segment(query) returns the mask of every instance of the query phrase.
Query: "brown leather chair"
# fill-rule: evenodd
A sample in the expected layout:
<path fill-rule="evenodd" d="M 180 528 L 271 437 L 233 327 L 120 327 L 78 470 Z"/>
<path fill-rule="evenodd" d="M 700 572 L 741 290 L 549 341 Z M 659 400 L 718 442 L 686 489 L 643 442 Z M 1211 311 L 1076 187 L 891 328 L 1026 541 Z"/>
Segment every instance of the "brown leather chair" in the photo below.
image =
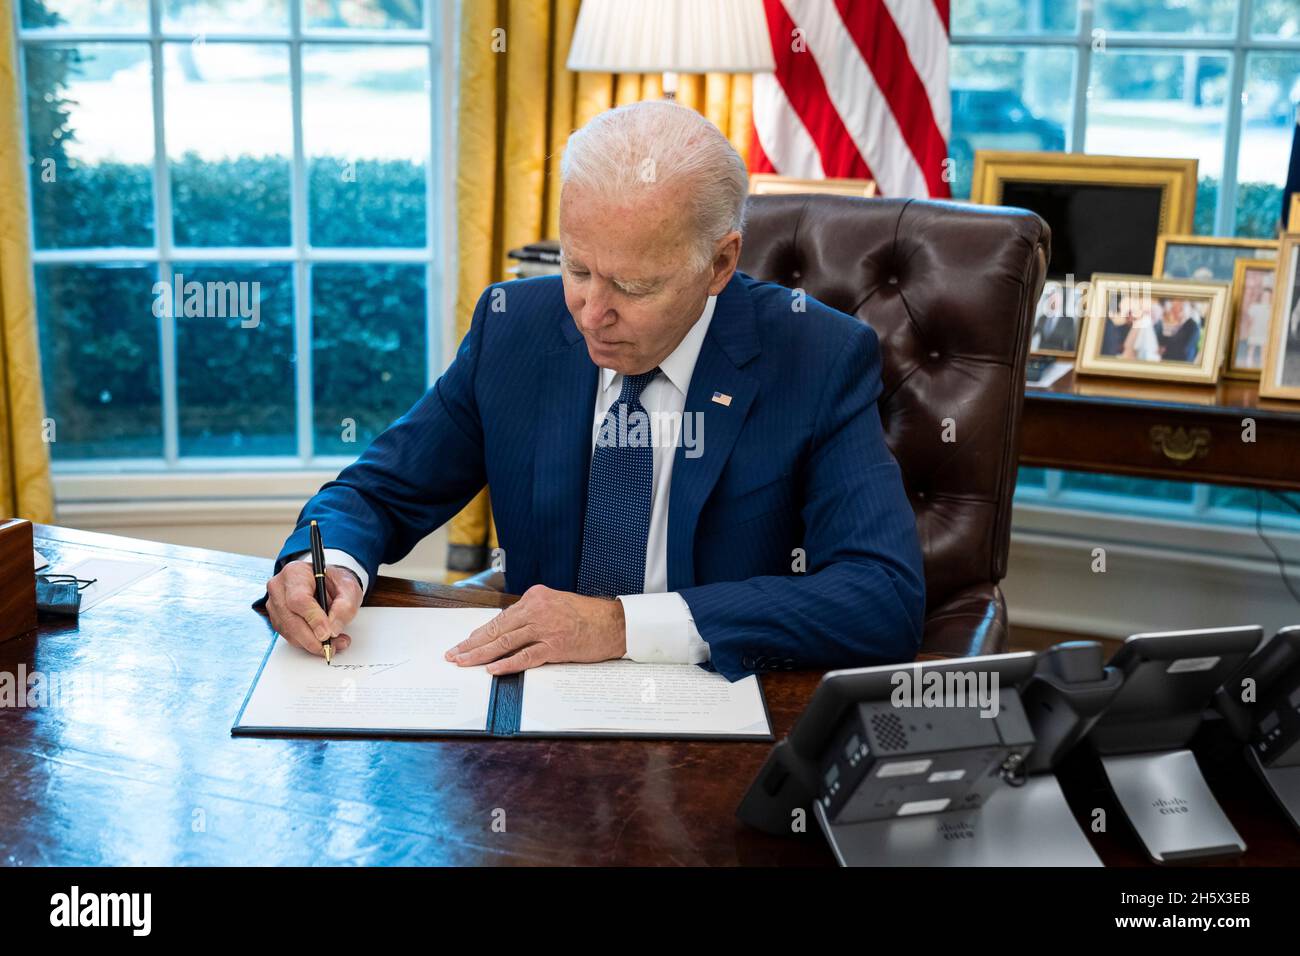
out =
<path fill-rule="evenodd" d="M 884 387 L 878 403 L 887 441 L 899 464 L 916 517 L 925 562 L 928 616 L 920 653 L 950 657 L 997 653 L 1006 648 L 1008 628 L 1005 600 L 997 583 L 1005 576 L 1009 547 L 1012 497 L 1016 481 L 1026 361 L 1032 323 L 1049 259 L 1050 231 L 1044 220 L 1027 211 L 936 202 L 815 195 L 751 196 L 740 266 L 749 275 L 803 290 L 820 301 L 869 323 L 880 337 Z M 944 441 L 949 418 L 953 441 Z"/>

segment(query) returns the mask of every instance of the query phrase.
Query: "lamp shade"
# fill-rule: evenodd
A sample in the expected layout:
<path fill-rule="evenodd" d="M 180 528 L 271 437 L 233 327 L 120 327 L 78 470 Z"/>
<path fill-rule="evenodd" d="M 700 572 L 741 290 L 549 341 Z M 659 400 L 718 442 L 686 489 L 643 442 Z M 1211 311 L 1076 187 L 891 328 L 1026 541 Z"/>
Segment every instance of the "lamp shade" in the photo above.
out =
<path fill-rule="evenodd" d="M 773 72 L 775 67 L 762 0 L 582 0 L 567 63 L 568 69 L 575 71 L 649 73 L 736 73 Z"/>

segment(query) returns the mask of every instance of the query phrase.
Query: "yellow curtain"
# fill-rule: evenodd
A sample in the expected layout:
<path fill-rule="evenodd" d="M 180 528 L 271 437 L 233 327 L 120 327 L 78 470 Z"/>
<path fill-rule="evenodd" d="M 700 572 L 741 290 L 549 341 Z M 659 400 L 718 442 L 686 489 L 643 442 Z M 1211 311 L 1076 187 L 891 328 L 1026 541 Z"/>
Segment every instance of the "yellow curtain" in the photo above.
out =
<path fill-rule="evenodd" d="M 456 305 L 459 336 L 467 330 L 475 303 L 486 285 L 506 278 L 508 250 L 557 235 L 559 159 L 568 134 L 607 108 L 661 96 L 660 75 L 572 73 L 564 68 L 578 10 L 579 0 L 467 0 L 461 4 L 457 170 L 458 271 Z M 725 133 L 743 156 L 747 156 L 751 125 L 751 78 L 747 75 L 710 74 L 680 77 L 678 101 L 702 112 Z M 486 489 L 452 521 L 449 532 L 448 578 L 454 581 L 487 565 L 488 550 L 497 544 Z"/>
<path fill-rule="evenodd" d="M 44 417 L 39 367 L 29 235 L 29 217 L 26 191 L 27 169 L 21 127 L 19 75 L 14 20 L 7 12 L 0 19 L 0 517 L 21 517 L 40 522 L 53 521 L 53 499 L 49 473 L 49 457 L 42 424 Z"/>

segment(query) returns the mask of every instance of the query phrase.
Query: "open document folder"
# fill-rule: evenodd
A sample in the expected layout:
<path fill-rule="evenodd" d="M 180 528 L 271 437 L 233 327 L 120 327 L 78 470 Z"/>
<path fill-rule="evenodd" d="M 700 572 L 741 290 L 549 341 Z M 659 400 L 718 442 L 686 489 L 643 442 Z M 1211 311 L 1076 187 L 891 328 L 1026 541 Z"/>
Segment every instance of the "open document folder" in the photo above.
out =
<path fill-rule="evenodd" d="M 232 728 L 232 735 L 315 733 L 341 735 L 617 736 L 621 737 L 773 739 L 765 701 L 757 676 L 730 683 L 722 676 L 695 665 L 645 664 L 622 660 L 591 664 L 550 664 L 508 677 L 493 678 L 483 667 L 460 667 L 443 659 L 445 651 L 499 612 L 489 609 L 363 608 L 348 629 L 353 643 L 331 665 L 275 636 Z"/>

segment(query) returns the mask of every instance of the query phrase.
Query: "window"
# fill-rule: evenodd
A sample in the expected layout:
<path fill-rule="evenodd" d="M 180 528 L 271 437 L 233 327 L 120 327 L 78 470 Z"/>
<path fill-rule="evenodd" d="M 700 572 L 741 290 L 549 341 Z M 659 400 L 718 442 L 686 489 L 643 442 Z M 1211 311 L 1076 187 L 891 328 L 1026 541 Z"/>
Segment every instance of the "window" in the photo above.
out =
<path fill-rule="evenodd" d="M 37 309 L 47 413 L 53 424 L 52 454 L 57 470 L 337 467 L 416 400 L 441 368 L 440 154 L 438 137 L 445 7 L 429 0 L 16 0 L 27 128 Z"/>
<path fill-rule="evenodd" d="M 1192 157 L 1198 160 L 1200 177 L 1195 231 L 1204 234 L 1270 237 L 1276 234 L 1297 103 L 1300 99 L 1300 3 L 1289 0 L 952 0 L 951 79 L 954 117 L 950 154 L 955 161 L 954 195 L 969 196 L 972 157 L 975 149 L 1066 150 L 1099 154 Z"/>
<path fill-rule="evenodd" d="M 1100 154 L 1195 157 L 1200 171 L 1195 231 L 1203 234 L 1269 237 L 1276 235 L 1300 89 L 1300 4 L 1295 0 L 952 0 L 951 78 L 954 120 L 950 153 L 955 161 L 954 195 L 969 196 L 972 153 L 977 149 L 1068 150 Z M 1300 513 L 1280 497 L 1247 489 L 1027 468 L 1019 472 L 1016 502 L 1143 517 L 1152 516 L 1254 528 L 1257 505 L 1265 524 L 1300 533 Z"/>

